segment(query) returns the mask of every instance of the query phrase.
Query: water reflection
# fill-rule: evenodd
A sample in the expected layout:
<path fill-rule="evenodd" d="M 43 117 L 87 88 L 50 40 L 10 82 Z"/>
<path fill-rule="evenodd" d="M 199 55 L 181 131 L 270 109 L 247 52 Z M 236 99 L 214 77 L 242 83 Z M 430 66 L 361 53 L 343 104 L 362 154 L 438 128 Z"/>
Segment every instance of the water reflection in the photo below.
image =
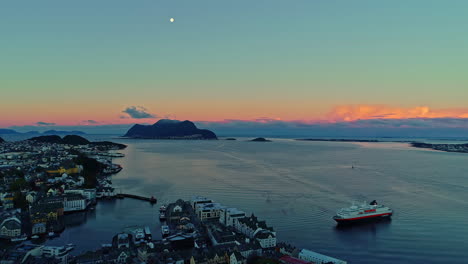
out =
<path fill-rule="evenodd" d="M 390 224 L 391 224 L 392 220 L 391 218 L 382 218 L 384 219 L 380 219 L 372 221 L 368 221 L 358 222 L 351 224 L 337 224 L 335 227 L 335 231 L 341 233 L 362 233 L 366 232 L 377 233 L 377 230 L 383 230 L 388 229 Z"/>

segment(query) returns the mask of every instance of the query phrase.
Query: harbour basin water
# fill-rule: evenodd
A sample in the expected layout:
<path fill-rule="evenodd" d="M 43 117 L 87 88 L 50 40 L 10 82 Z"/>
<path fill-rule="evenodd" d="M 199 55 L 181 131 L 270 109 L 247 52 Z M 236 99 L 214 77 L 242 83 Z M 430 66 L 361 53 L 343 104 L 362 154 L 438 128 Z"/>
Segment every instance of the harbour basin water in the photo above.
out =
<path fill-rule="evenodd" d="M 158 197 L 158 204 L 152 207 L 149 203 L 128 199 L 100 202 L 92 212 L 68 216 L 69 225 L 61 236 L 46 242 L 50 244 L 74 243 L 78 246 L 74 253 L 97 248 L 103 243 L 109 243 L 115 233 L 130 225 L 148 225 L 156 237 L 160 236 L 160 227 L 156 211 L 162 203 L 174 201 L 179 198 L 188 199 L 195 195 L 207 196 L 223 204 L 241 209 L 249 213 L 254 213 L 276 229 L 279 240 L 287 242 L 354 263 L 464 263 L 468 257 L 465 241 L 468 237 L 468 194 L 468 174 L 466 170 L 468 154 L 440 152 L 413 148 L 403 143 L 308 142 L 274 138 L 272 142 L 249 142 L 244 139 L 233 141 L 186 141 L 111 139 L 114 141 L 127 144 L 128 148 L 122 151 L 127 157 L 114 159 L 125 168 L 112 179 L 115 187 L 129 193 Z M 395 212 L 391 221 L 342 228 L 338 228 L 332 218 L 337 208 L 348 206 L 352 200 L 365 200 L 370 201 L 375 199 L 391 207 Z"/>

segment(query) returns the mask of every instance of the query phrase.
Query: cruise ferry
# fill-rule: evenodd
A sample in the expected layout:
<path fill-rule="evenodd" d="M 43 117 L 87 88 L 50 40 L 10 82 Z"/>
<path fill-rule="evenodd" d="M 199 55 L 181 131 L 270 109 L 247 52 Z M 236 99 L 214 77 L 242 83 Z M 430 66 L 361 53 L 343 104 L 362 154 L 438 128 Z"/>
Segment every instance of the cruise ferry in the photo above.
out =
<path fill-rule="evenodd" d="M 392 216 L 393 212 L 391 208 L 378 204 L 375 200 L 370 203 L 354 204 L 350 207 L 341 209 L 337 211 L 337 213 L 333 218 L 336 222 L 341 223 L 351 223 L 364 221 L 375 220 L 385 218 L 389 218 Z"/>

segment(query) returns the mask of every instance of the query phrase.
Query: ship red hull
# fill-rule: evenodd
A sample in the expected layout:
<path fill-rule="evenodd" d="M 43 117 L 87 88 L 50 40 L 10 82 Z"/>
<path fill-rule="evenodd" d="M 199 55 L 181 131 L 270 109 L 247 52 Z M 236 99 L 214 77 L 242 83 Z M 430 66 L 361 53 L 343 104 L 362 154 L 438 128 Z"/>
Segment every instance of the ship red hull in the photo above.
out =
<path fill-rule="evenodd" d="M 387 219 L 391 217 L 393 213 L 383 213 L 381 214 L 371 215 L 358 217 L 350 218 L 344 218 L 346 219 L 340 218 L 333 218 L 337 223 L 342 224 L 352 223 L 370 221 L 375 221 L 383 219 Z"/>

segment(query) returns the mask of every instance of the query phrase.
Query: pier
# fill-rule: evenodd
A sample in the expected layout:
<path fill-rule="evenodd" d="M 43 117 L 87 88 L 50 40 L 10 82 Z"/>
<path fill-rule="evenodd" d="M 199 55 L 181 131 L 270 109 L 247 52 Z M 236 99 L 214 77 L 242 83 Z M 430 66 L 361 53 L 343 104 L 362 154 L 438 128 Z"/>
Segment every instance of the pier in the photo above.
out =
<path fill-rule="evenodd" d="M 129 198 L 145 201 L 151 202 L 149 203 L 154 204 L 158 201 L 157 200 L 155 197 L 151 196 L 152 197 L 147 197 L 130 194 L 122 193 L 120 193 L 116 195 L 116 198 L 122 199 L 123 198 Z"/>

